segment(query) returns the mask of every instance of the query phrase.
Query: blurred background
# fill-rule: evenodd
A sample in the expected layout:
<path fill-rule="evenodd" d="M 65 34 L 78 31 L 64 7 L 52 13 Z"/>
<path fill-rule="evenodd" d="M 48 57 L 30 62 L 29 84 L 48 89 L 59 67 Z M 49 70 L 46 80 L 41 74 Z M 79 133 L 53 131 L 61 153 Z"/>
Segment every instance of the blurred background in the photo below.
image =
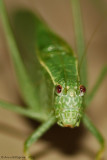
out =
<path fill-rule="evenodd" d="M 55 160 L 56 157 L 59 160 L 92 160 L 99 148 L 99 144 L 93 135 L 82 125 L 78 128 L 73 129 L 67 128 L 62 128 L 56 125 L 55 125 L 35 144 L 33 146 L 31 150 L 32 154 L 36 156 L 36 160 Z M 102 13 L 104 10 L 100 11 L 97 6 L 93 4 L 91 0 L 81 0 L 82 18 L 83 20 L 84 32 L 86 44 L 88 43 L 93 33 L 99 24 L 100 24 L 92 41 L 88 49 L 87 55 L 88 65 L 88 74 L 89 86 L 88 91 L 92 88 L 104 64 L 107 64 L 107 19 L 102 21 L 104 17 Z M 53 30 L 66 40 L 72 47 L 75 52 L 75 38 L 73 25 L 72 16 L 71 4 L 69 0 L 29 0 L 5 0 L 7 11 L 11 20 L 11 16 L 15 11 L 15 10 L 27 8 L 35 13 L 35 11 L 38 11 Z M 17 114 L 0 108 L 0 156 L 23 156 L 23 144 L 26 139 L 37 127 L 39 123 L 32 121 Z M 20 95 L 20 91 L 13 67 L 11 59 L 10 59 L 8 46 L 6 41 L 1 19 L 0 20 L 0 98 L 13 103 L 21 105 L 25 105 Z M 96 126 L 100 131 L 104 137 L 107 145 L 107 76 L 103 82 L 90 106 L 86 111 Z M 104 156 L 107 160 L 107 147 Z M 103 6 L 107 7 L 107 1 L 101 1 L 106 4 Z M 19 159 L 18 157 L 15 159 Z"/>

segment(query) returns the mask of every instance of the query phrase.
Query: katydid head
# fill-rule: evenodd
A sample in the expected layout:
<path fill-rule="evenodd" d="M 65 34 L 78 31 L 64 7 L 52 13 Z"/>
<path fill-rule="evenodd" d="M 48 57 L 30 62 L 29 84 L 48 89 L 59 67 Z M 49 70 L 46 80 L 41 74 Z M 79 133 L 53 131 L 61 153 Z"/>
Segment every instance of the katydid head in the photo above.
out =
<path fill-rule="evenodd" d="M 59 85 L 56 86 L 55 103 L 55 108 L 54 106 L 55 111 L 55 115 L 57 119 L 57 122 L 60 126 L 65 127 L 71 127 L 71 128 L 79 126 L 81 118 L 82 118 L 83 112 L 83 104 L 82 106 L 83 100 L 83 96 L 86 91 L 85 87 L 82 85 L 80 85 L 76 83 L 76 84 L 72 86 L 74 87 L 70 86 L 64 86 L 66 87 Z"/>

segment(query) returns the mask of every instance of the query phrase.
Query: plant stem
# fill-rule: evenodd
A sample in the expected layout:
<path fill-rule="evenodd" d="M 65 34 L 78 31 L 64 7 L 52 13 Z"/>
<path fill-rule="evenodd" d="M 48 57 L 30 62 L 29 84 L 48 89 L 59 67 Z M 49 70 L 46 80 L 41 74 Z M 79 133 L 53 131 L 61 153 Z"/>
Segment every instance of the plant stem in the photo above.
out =
<path fill-rule="evenodd" d="M 85 42 L 84 38 L 83 27 L 81 15 L 80 2 L 80 0 L 71 0 L 71 4 L 73 16 L 74 26 L 76 40 L 76 44 L 78 56 L 79 64 L 80 65 L 82 58 L 83 55 L 85 51 Z M 81 81 L 83 85 L 87 86 L 87 72 L 86 61 L 86 57 L 85 55 L 81 65 L 80 71 L 80 75 Z"/>

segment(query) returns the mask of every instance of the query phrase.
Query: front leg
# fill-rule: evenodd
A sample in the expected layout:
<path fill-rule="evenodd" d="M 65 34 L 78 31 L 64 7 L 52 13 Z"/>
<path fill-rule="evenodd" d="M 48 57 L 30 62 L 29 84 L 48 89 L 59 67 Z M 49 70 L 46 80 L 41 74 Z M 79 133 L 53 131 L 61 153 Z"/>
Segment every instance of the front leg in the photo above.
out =
<path fill-rule="evenodd" d="M 96 156 L 96 160 L 101 160 L 102 156 L 102 155 L 104 151 L 105 146 L 103 137 L 102 136 L 98 130 L 97 129 L 92 122 L 88 117 L 89 116 L 85 115 L 83 117 L 83 122 L 84 124 L 88 129 L 96 138 L 99 142 L 101 147 L 100 148 L 100 149 L 97 154 Z"/>
<path fill-rule="evenodd" d="M 87 107 L 88 107 L 90 103 L 93 99 L 99 88 L 102 82 L 107 75 L 107 65 L 103 67 L 99 76 L 91 92 L 86 96 L 85 105 Z"/>
<path fill-rule="evenodd" d="M 24 148 L 24 152 L 26 159 L 27 160 L 31 160 L 32 159 L 29 154 L 29 150 L 30 146 L 40 138 L 56 121 L 56 118 L 51 114 L 47 120 L 35 131 L 34 132 L 31 136 L 30 135 L 26 141 L 25 140 Z"/>

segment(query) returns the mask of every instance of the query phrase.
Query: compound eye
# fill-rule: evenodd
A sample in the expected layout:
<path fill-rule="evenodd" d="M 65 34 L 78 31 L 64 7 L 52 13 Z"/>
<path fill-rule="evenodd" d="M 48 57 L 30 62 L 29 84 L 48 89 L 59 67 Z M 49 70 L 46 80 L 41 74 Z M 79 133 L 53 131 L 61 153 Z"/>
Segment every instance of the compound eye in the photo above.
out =
<path fill-rule="evenodd" d="M 62 89 L 62 86 L 61 85 L 57 85 L 56 88 L 56 92 L 57 94 L 61 93 Z"/>
<path fill-rule="evenodd" d="M 81 85 L 80 86 L 80 93 L 84 94 L 86 91 L 86 90 L 85 86 Z"/>

